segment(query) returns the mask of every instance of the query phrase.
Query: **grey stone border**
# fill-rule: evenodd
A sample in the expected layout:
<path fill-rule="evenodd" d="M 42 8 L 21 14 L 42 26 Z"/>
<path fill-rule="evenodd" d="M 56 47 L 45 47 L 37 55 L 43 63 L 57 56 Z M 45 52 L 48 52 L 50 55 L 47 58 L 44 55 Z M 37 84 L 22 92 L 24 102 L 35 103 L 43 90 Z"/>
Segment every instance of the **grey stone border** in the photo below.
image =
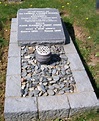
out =
<path fill-rule="evenodd" d="M 24 97 L 26 98 L 20 97 L 21 81 L 20 83 L 21 76 L 20 78 L 21 71 L 21 67 L 20 58 L 21 60 L 20 51 L 20 47 L 18 47 L 17 40 L 17 26 L 16 28 L 17 23 L 17 19 L 15 18 L 12 19 L 11 30 L 10 39 L 8 57 L 8 62 L 6 78 L 6 83 L 5 102 L 4 111 L 5 121 L 23 121 L 21 120 L 28 121 L 34 121 L 38 119 L 45 121 L 45 120 L 49 120 L 57 118 L 68 118 L 84 112 L 99 108 L 99 102 L 94 92 L 94 90 L 92 86 L 85 70 L 79 56 L 71 39 L 70 40 L 70 44 L 64 45 L 64 49 L 67 56 L 70 62 L 70 66 L 74 77 L 76 82 L 76 89 L 75 93 L 69 94 L 60 95 L 56 96 L 38 97 Z"/>

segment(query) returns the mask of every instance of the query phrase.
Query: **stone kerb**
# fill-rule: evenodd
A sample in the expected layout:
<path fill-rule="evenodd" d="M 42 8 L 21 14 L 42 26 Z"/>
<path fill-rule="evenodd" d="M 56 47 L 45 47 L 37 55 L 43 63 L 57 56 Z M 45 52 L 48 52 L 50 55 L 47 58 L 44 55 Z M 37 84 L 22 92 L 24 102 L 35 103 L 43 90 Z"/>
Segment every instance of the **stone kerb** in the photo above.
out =
<path fill-rule="evenodd" d="M 8 0 L 8 2 L 21 2 L 23 0 Z"/>
<path fill-rule="evenodd" d="M 21 58 L 20 53 L 20 48 L 17 43 L 17 39 L 16 37 L 17 33 L 16 26 L 16 19 L 14 19 L 16 18 L 12 19 L 11 30 L 10 41 L 9 45 L 8 60 L 7 72 L 6 79 L 6 83 L 5 100 L 4 112 L 5 120 L 8 121 L 12 121 L 10 120 L 17 121 L 15 120 L 22 121 L 20 120 L 28 121 L 37 119 L 37 104 L 36 97 L 32 98 L 21 98 L 21 94 L 20 91 L 21 87 L 21 83 L 20 81 L 21 77 L 20 75 L 21 73 L 20 56 Z"/>
<path fill-rule="evenodd" d="M 65 52 L 69 59 L 72 72 L 76 82 L 76 92 L 71 94 L 67 94 L 55 96 L 50 96 L 44 97 L 46 96 L 40 97 L 22 97 L 20 96 L 21 84 L 20 80 L 21 76 L 21 71 L 20 58 L 21 60 L 20 52 L 20 48 L 17 43 L 17 29 L 16 25 L 17 20 L 15 17 L 13 20 L 12 18 L 11 31 L 10 40 L 8 56 L 8 63 L 6 79 L 6 85 L 5 102 L 4 113 L 5 117 L 5 121 L 23 121 L 21 120 L 28 121 L 34 121 L 39 119 L 42 120 L 47 121 L 45 120 L 50 120 L 58 118 L 68 118 L 82 113 L 86 111 L 89 111 L 94 109 L 99 108 L 99 102 L 94 92 L 94 90 L 92 86 L 85 70 L 79 56 L 71 39 L 70 38 L 70 43 L 66 45 L 64 45 L 64 48 Z"/>

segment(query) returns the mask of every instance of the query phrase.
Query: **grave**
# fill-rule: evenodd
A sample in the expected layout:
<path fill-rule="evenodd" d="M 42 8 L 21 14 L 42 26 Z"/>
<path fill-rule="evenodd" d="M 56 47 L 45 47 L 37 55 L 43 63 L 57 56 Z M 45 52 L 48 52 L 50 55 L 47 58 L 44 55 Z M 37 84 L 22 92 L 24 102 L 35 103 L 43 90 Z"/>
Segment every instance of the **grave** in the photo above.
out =
<path fill-rule="evenodd" d="M 59 118 L 68 118 L 79 115 L 87 111 L 97 111 L 99 108 L 99 102 L 96 96 L 93 88 L 91 84 L 88 76 L 83 65 L 74 45 L 67 31 L 63 29 L 63 25 L 60 18 L 58 10 L 54 9 L 43 8 L 38 9 L 22 9 L 18 11 L 17 18 L 12 18 L 10 39 L 8 57 L 8 62 L 6 78 L 6 82 L 5 101 L 4 111 L 5 121 L 35 121 L 39 119 L 44 121 Z M 40 64 L 36 59 L 35 55 L 36 45 L 45 45 L 50 46 L 51 51 L 52 55 L 50 62 L 47 64 Z M 41 24 L 45 19 L 50 20 L 43 23 L 44 29 L 40 26 L 40 21 L 41 19 Z M 30 32 L 35 29 L 34 25 L 37 25 L 37 32 Z M 39 16 L 39 20 L 38 25 L 35 20 L 38 20 L 38 14 Z M 64 45 L 65 41 L 69 41 L 69 43 Z M 46 26 L 47 23 L 48 27 L 50 23 L 51 25 L 48 29 Z M 52 25 L 62 25 L 60 26 L 54 26 L 54 30 Z M 54 31 L 60 29 L 58 30 L 62 30 L 57 32 Z M 47 30 L 50 32 L 45 32 L 43 31 Z M 29 25 L 34 26 L 29 28 Z M 42 13 L 43 15 L 44 18 L 42 18 Z M 23 71 L 26 72 L 27 73 L 23 73 Z M 70 88 L 72 86 L 73 90 Z M 38 28 L 40 27 L 40 31 Z M 50 31 L 53 30 L 53 32 Z"/>

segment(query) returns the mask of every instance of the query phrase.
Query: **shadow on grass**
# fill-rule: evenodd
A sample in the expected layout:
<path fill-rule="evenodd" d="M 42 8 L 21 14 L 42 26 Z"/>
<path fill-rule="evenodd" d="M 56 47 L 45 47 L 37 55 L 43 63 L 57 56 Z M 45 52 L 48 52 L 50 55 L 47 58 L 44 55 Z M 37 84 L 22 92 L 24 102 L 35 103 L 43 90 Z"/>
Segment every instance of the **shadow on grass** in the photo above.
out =
<path fill-rule="evenodd" d="M 92 75 L 91 71 L 90 71 L 88 66 L 84 58 L 81 53 L 79 48 L 75 39 L 75 34 L 74 29 L 71 23 L 67 22 L 64 22 L 65 28 L 67 28 L 67 30 L 71 38 L 72 39 L 77 51 L 78 52 L 83 64 L 88 75 L 90 79 L 92 85 L 96 94 L 97 98 L 99 98 L 99 88 L 97 88 L 94 77 Z"/>

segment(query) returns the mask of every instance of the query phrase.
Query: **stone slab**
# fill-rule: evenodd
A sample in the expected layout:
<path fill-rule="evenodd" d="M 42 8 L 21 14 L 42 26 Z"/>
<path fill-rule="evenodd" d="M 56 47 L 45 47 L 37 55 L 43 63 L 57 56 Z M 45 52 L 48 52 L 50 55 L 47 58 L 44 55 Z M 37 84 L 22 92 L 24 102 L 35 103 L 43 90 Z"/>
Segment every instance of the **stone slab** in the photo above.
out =
<path fill-rule="evenodd" d="M 77 55 L 77 51 L 70 37 L 70 43 L 69 43 L 65 45 L 63 45 L 65 53 L 68 54 L 73 53 L 71 54 L 76 53 Z"/>
<path fill-rule="evenodd" d="M 21 89 L 21 80 L 20 82 L 21 78 L 20 75 L 10 75 L 12 76 L 7 76 L 6 79 L 6 86 L 5 97 L 20 97 L 21 95 L 20 91 Z"/>
<path fill-rule="evenodd" d="M 82 71 L 72 71 L 74 78 L 76 82 L 76 90 L 77 92 L 81 92 L 94 91 L 94 90 L 92 86 L 88 76 L 85 70 L 80 70 Z"/>
<path fill-rule="evenodd" d="M 30 9 L 20 9 L 17 14 L 18 24 L 18 31 L 17 29 L 18 35 L 18 41 L 19 45 L 26 44 L 46 44 L 65 43 L 66 40 L 62 24 L 61 19 L 59 13 L 59 11 L 58 10 L 53 8 L 54 9 L 50 8 L 32 8 Z"/>
<path fill-rule="evenodd" d="M 8 57 L 20 57 L 21 56 L 20 52 L 21 50 L 17 43 L 12 43 L 14 44 L 10 43 L 9 46 Z"/>
<path fill-rule="evenodd" d="M 67 98 L 67 96 L 65 95 L 60 95 L 58 96 L 52 96 L 42 97 L 38 97 L 38 103 L 39 117 L 40 120 L 44 120 L 45 121 L 49 119 L 50 120 L 58 118 L 62 118 L 66 117 L 64 118 L 68 117 L 69 113 L 69 107 L 70 109 L 69 104 Z"/>
<path fill-rule="evenodd" d="M 12 18 L 12 22 L 11 20 L 12 23 L 17 23 L 17 18 Z"/>
<path fill-rule="evenodd" d="M 87 111 L 91 111 L 91 110 L 95 109 L 95 108 L 98 103 L 97 97 L 96 96 L 94 92 L 90 91 L 91 92 L 85 92 L 79 93 L 69 94 L 67 95 L 69 100 L 69 103 L 71 108 L 70 113 L 70 117 L 75 115 L 75 116 L 83 113 Z"/>
<path fill-rule="evenodd" d="M 16 43 L 17 45 L 17 32 L 11 32 L 10 35 L 10 42 L 8 43 Z"/>
<path fill-rule="evenodd" d="M 37 105 L 36 98 L 6 98 L 5 101 L 4 111 L 5 121 L 35 121 L 37 117 Z"/>
<path fill-rule="evenodd" d="M 17 32 L 17 23 L 12 23 L 11 26 L 11 32 Z"/>
<path fill-rule="evenodd" d="M 80 70 L 79 71 L 84 69 L 84 67 L 80 58 L 78 54 L 79 53 L 70 53 L 65 55 L 67 56 L 70 63 L 70 67 L 72 71 L 76 70 Z"/>
<path fill-rule="evenodd" d="M 7 75 L 20 75 L 21 73 L 21 68 L 20 61 L 20 57 L 9 57 L 8 60 L 7 73 Z"/>

